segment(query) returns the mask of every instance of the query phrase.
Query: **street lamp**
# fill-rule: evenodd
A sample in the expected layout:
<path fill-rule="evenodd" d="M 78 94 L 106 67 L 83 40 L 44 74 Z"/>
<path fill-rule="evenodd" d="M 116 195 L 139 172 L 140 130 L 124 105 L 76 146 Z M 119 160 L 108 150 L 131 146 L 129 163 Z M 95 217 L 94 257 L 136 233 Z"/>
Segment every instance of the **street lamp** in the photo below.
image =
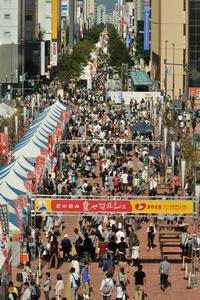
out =
<path fill-rule="evenodd" d="M 168 55 L 167 50 L 168 50 L 167 48 L 168 42 L 166 39 L 165 44 L 165 61 L 164 59 L 165 65 L 165 98 L 167 99 L 168 90 L 167 85 L 167 81 L 168 77 L 167 79 L 168 74 L 167 61 L 168 57 L 167 53 Z"/>
<path fill-rule="evenodd" d="M 172 94 L 173 92 L 172 96 L 173 102 L 175 98 L 175 44 L 174 43 L 172 44 L 173 50 L 173 69 L 172 84 Z"/>

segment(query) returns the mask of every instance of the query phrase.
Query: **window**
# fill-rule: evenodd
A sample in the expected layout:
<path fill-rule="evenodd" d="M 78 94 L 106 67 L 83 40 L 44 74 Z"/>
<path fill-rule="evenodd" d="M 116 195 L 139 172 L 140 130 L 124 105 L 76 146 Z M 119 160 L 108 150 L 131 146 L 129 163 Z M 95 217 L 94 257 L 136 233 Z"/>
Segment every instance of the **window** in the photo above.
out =
<path fill-rule="evenodd" d="M 186 0 L 183 0 L 183 10 L 186 11 Z"/>
<path fill-rule="evenodd" d="M 26 15 L 25 18 L 26 21 L 32 21 L 32 15 Z"/>
<path fill-rule="evenodd" d="M 4 38 L 6 39 L 10 39 L 11 35 L 11 33 L 9 32 L 4 32 Z"/>
<path fill-rule="evenodd" d="M 186 49 L 183 49 L 183 65 L 185 68 L 186 58 Z"/>
<path fill-rule="evenodd" d="M 4 14 L 4 18 L 5 20 L 9 20 L 11 17 L 11 15 L 9 14 Z"/>
<path fill-rule="evenodd" d="M 132 16 L 134 16 L 135 12 L 134 8 L 133 10 L 132 8 Z"/>
<path fill-rule="evenodd" d="M 186 24 L 183 24 L 183 35 L 186 36 Z"/>

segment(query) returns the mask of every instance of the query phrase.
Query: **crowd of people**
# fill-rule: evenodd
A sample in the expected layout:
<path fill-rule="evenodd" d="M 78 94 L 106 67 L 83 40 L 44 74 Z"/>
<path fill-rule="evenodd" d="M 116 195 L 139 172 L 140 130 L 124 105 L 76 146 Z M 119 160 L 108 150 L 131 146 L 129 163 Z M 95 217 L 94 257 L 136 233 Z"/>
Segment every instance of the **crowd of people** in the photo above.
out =
<path fill-rule="evenodd" d="M 106 74 L 110 71 L 105 52 L 100 48 L 98 55 L 98 68 L 92 84 L 93 88 L 89 90 L 81 87 L 71 91 L 69 100 L 64 101 L 71 113 L 71 117 L 63 130 L 63 139 L 58 152 L 58 159 L 55 179 L 50 175 L 44 180 L 41 192 L 48 195 L 65 195 L 69 198 L 98 197 L 104 195 L 108 196 L 112 199 L 116 196 L 140 196 L 148 194 L 153 198 L 158 195 L 160 183 L 164 182 L 166 166 L 171 166 L 171 161 L 169 157 L 165 161 L 160 155 L 155 155 L 153 150 L 158 147 L 148 142 L 158 137 L 156 132 L 151 132 L 151 137 L 148 133 L 133 132 L 134 125 L 139 122 L 144 122 L 149 125 L 152 119 L 148 102 L 145 98 L 140 102 L 132 99 L 129 108 L 123 104 L 117 106 L 106 96 L 105 89 Z M 43 295 L 48 300 L 55 294 L 57 300 L 61 300 L 65 289 L 65 283 L 59 269 L 62 264 L 69 264 L 70 268 L 69 283 L 71 294 L 71 300 L 77 300 L 80 292 L 84 299 L 91 299 L 93 294 L 90 264 L 97 261 L 105 277 L 99 285 L 99 292 L 104 300 L 110 300 L 114 293 L 117 300 L 127 300 L 129 296 L 127 290 L 128 284 L 135 285 L 135 300 L 142 300 L 146 278 L 140 259 L 140 246 L 141 242 L 138 237 L 138 233 L 143 223 L 147 223 L 146 243 L 147 251 L 151 251 L 154 247 L 155 238 L 157 231 L 157 224 L 165 219 L 175 222 L 176 216 L 160 216 L 152 222 L 145 215 L 138 217 L 133 215 L 127 216 L 120 214 L 103 214 L 99 213 L 90 215 L 81 214 L 79 222 L 80 228 L 74 228 L 73 236 L 68 232 L 63 234 L 65 223 L 61 215 L 50 216 L 44 213 L 37 217 L 33 228 L 29 228 L 25 237 L 29 260 L 23 269 L 22 276 L 23 285 L 20 291 L 20 300 L 38 300 Z M 160 286 L 163 291 L 169 286 L 168 278 L 170 266 L 166 255 L 160 265 Z M 60 83 L 55 83 L 51 87 L 43 86 L 43 96 L 49 104 L 56 96 L 53 90 Z M 38 270 L 34 270 L 32 266 L 34 262 L 39 257 L 42 269 L 48 266 L 48 270 L 38 285 Z M 9 287 L 9 300 L 18 299 L 18 292 L 11 281 Z M 168 191 L 163 198 L 178 196 L 178 188 L 173 191 Z M 52 282 L 51 275 L 51 268 L 57 269 L 57 282 Z M 132 281 L 128 280 L 127 271 L 127 264 L 132 267 Z M 158 112 L 161 108 L 161 103 L 159 98 L 155 105 Z M 130 142 L 134 133 L 139 143 Z"/>

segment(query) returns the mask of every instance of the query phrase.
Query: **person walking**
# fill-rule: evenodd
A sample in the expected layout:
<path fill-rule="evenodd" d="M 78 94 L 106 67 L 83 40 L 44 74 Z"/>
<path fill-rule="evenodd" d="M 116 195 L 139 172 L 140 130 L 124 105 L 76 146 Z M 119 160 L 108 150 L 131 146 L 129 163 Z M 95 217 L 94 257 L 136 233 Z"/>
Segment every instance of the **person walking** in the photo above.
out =
<path fill-rule="evenodd" d="M 132 256 L 131 254 L 132 261 L 132 265 L 133 267 L 137 267 L 139 262 L 139 245 L 140 243 L 138 239 L 137 240 L 137 236 L 136 239 L 133 243 L 132 248 Z"/>
<path fill-rule="evenodd" d="M 41 296 L 41 292 L 38 285 L 36 283 L 34 279 L 31 279 L 30 286 L 31 296 L 31 300 L 39 300 L 40 296 Z"/>
<path fill-rule="evenodd" d="M 84 299 L 89 299 L 90 297 L 89 298 L 90 290 L 89 292 L 90 281 L 89 270 L 88 266 L 88 262 L 85 262 L 85 265 L 83 269 L 82 270 L 82 275 L 83 291 L 83 295 Z"/>
<path fill-rule="evenodd" d="M 57 281 L 55 287 L 55 292 L 56 300 L 60 300 L 62 299 L 62 295 L 64 288 L 64 284 L 62 279 L 62 275 L 61 274 L 57 274 Z"/>
<path fill-rule="evenodd" d="M 164 256 L 163 260 L 160 264 L 159 270 L 160 274 L 160 282 L 161 290 L 164 291 L 165 291 L 165 290 L 168 286 L 168 278 L 169 274 L 170 264 L 168 261 L 168 257 L 166 256 Z"/>
<path fill-rule="evenodd" d="M 124 281 L 120 281 L 118 285 L 117 284 L 116 295 L 117 293 L 116 298 L 116 300 L 126 300 L 127 298 L 126 291 L 126 287 L 123 282 Z"/>
<path fill-rule="evenodd" d="M 65 234 L 64 237 L 64 239 L 62 239 L 61 244 L 61 249 L 63 252 L 63 261 L 66 262 L 69 260 L 70 262 L 71 258 L 71 254 L 70 254 L 72 249 L 72 245 L 70 239 L 69 239 L 67 234 Z"/>
<path fill-rule="evenodd" d="M 51 273 L 47 272 L 46 271 L 44 284 L 43 286 L 44 290 L 44 294 L 45 300 L 49 300 L 50 299 L 49 297 L 51 289 L 51 283 L 50 274 Z"/>
<path fill-rule="evenodd" d="M 57 237 L 55 236 L 53 236 L 53 240 L 50 245 L 50 254 L 49 269 L 52 267 L 53 260 L 55 263 L 55 267 L 57 270 L 58 266 L 58 256 L 59 252 L 58 245 L 59 245 L 57 239 Z"/>
<path fill-rule="evenodd" d="M 134 274 L 135 282 L 135 300 L 141 300 L 143 299 L 143 295 L 144 285 L 146 282 L 146 276 L 145 272 L 141 271 L 143 270 L 143 266 L 141 265 L 138 266 L 138 272 L 137 270 Z"/>
<path fill-rule="evenodd" d="M 156 232 L 156 229 L 153 223 L 150 223 L 147 229 L 147 241 L 148 239 L 147 247 L 147 251 L 151 250 L 153 249 L 153 245 L 155 244 L 153 244 Z"/>
<path fill-rule="evenodd" d="M 77 275 L 74 267 L 73 266 L 70 270 L 70 279 L 71 295 L 71 300 L 78 300 L 78 291 L 80 284 L 80 279 L 78 275 Z"/>
<path fill-rule="evenodd" d="M 103 300 L 110 300 L 114 289 L 114 283 L 112 278 L 112 274 L 108 272 L 106 275 L 106 278 L 102 280 L 100 287 L 100 291 L 103 297 Z"/>
<path fill-rule="evenodd" d="M 29 287 L 29 283 L 28 282 L 24 282 L 22 288 L 22 294 L 20 300 L 31 300 L 31 291 Z"/>
<path fill-rule="evenodd" d="M 126 272 L 125 273 L 125 268 L 123 267 L 121 267 L 117 275 L 117 284 L 120 285 L 121 281 L 126 288 L 127 283 L 128 284 L 129 283 Z"/>

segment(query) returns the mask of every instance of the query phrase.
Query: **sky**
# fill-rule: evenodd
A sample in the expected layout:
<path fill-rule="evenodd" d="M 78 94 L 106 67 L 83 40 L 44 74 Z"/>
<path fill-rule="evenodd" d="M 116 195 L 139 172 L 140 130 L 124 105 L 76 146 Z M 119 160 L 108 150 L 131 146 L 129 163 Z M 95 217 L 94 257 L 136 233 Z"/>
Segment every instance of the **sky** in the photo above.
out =
<path fill-rule="evenodd" d="M 107 12 L 112 12 L 114 7 L 114 5 L 116 1 L 117 0 L 97 0 L 97 5 L 102 4 L 106 5 L 106 8 Z"/>

